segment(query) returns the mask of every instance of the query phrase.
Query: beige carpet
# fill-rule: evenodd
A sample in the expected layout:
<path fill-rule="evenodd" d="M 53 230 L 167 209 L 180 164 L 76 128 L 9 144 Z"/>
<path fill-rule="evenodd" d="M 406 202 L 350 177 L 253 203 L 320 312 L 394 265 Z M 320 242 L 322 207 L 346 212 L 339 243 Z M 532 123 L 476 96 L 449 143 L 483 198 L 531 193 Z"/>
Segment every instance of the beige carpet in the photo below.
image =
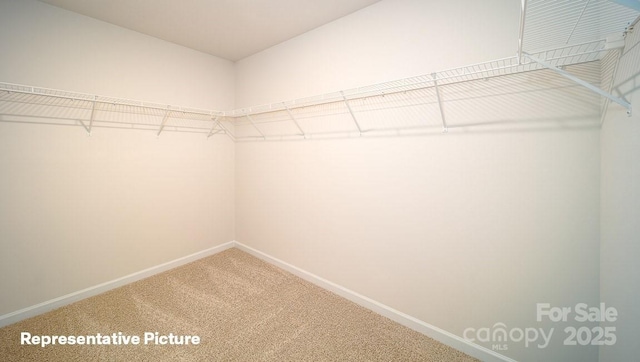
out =
<path fill-rule="evenodd" d="M 295 361 L 477 361 L 470 357 L 305 281 L 237 249 L 229 250 L 149 278 L 0 329 L 0 360 L 5 361 Z M 72 345 L 24 346 L 20 344 L 21 332 L 28 332 L 33 336 L 61 335 L 65 336 L 108 335 L 120 332 L 126 336 L 139 336 L 141 340 L 139 345 Z M 144 332 L 157 332 L 161 335 L 198 335 L 202 341 L 196 345 L 160 345 L 144 343 Z"/>

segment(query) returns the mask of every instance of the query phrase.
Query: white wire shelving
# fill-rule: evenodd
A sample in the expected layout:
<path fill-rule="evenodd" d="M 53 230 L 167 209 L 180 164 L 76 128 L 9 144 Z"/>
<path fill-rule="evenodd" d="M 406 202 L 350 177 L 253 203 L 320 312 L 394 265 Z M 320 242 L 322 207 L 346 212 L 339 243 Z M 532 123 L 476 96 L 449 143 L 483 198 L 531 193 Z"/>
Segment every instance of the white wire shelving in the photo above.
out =
<path fill-rule="evenodd" d="M 632 22 L 638 17 L 638 11 L 623 5 L 615 1 L 603 0 L 525 0 L 525 19 L 524 26 L 520 35 L 522 39 L 523 47 L 533 52 L 543 49 L 555 48 L 578 43 L 588 42 L 597 39 L 604 39 L 612 35 L 620 34 Z"/>
<path fill-rule="evenodd" d="M 222 112 L 195 109 L 117 98 L 79 93 L 36 87 L 6 83 L 0 83 L 0 114 L 5 122 L 18 122 L 81 126 L 90 134 L 95 127 L 138 129 L 145 129 L 154 130 L 159 134 L 165 130 L 184 132 L 206 133 L 210 135 L 223 131 L 217 120 L 221 116 Z"/>
<path fill-rule="evenodd" d="M 203 110 L 6 83 L 0 83 L 0 122 L 12 122 L 80 126 L 89 134 L 98 127 L 152 130 L 159 136 L 162 132 L 188 132 L 205 134 L 209 137 L 218 134 L 226 135 L 235 141 L 305 139 L 337 135 L 360 136 L 420 131 L 441 131 L 512 121 L 519 118 L 514 112 L 498 111 L 498 107 L 488 106 L 492 100 L 504 101 L 516 108 L 527 108 L 520 97 L 534 97 L 542 91 L 553 92 L 564 90 L 555 97 L 565 98 L 565 105 L 593 96 L 615 102 L 631 110 L 626 100 L 612 95 L 598 87 L 601 80 L 598 61 L 623 46 L 622 36 L 631 30 L 640 12 L 606 0 L 560 0 L 556 1 L 522 0 L 522 13 L 518 49 L 514 56 L 418 76 L 315 96 L 227 111 Z M 497 117 L 482 117 L 482 110 L 492 108 Z M 534 123 L 536 119 L 525 119 L 521 124 Z M 597 115 L 577 113 L 586 119 Z"/>

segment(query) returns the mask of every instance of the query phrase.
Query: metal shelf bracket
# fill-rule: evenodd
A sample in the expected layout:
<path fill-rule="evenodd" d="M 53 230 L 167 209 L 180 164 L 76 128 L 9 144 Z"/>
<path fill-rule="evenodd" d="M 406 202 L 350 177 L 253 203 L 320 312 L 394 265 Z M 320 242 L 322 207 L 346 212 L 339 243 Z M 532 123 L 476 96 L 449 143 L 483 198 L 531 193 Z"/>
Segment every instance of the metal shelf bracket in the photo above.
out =
<path fill-rule="evenodd" d="M 218 120 L 219 116 L 215 116 L 217 117 L 212 118 L 212 126 L 207 136 L 207 138 L 209 138 L 215 134 L 222 132 L 222 128 L 216 131 L 216 126 L 219 126 L 219 124 Z"/>
<path fill-rule="evenodd" d="M 97 96 L 94 96 L 94 100 L 92 104 L 92 108 L 90 118 L 88 130 L 89 135 L 91 135 L 93 124 L 93 123 L 95 116 L 96 104 Z"/>
<path fill-rule="evenodd" d="M 224 120 L 225 116 L 226 115 L 222 115 L 221 118 L 218 119 L 218 124 L 222 130 L 222 132 L 235 142 L 236 138 L 235 137 L 224 125 L 222 121 Z"/>
<path fill-rule="evenodd" d="M 527 4 L 527 0 L 521 0 L 521 10 L 520 23 L 518 43 L 517 61 L 519 66 L 521 64 L 522 60 L 523 39 L 525 27 L 526 12 Z"/>
<path fill-rule="evenodd" d="M 340 93 L 347 108 L 358 130 L 360 136 L 362 136 L 362 130 L 348 101 L 343 91 L 340 91 Z"/>
<path fill-rule="evenodd" d="M 266 140 L 266 136 L 264 134 L 257 126 L 254 122 L 252 118 L 249 114 L 246 114 L 246 117 L 261 136 L 264 139 L 262 140 Z"/>
<path fill-rule="evenodd" d="M 86 124 L 85 124 L 83 120 L 79 119 L 78 120 L 88 134 L 91 135 L 91 132 L 89 126 L 88 128 Z"/>
<path fill-rule="evenodd" d="M 155 136 L 159 137 L 160 134 L 163 130 L 168 119 L 170 114 L 170 110 L 168 109 L 167 109 L 164 115 L 163 119 L 157 132 L 157 135 Z"/>
<path fill-rule="evenodd" d="M 286 111 L 300 132 L 302 136 L 306 139 L 307 136 L 298 123 L 296 119 L 293 115 L 288 106 L 283 102 L 283 106 L 284 106 Z"/>
<path fill-rule="evenodd" d="M 444 110 L 441 98 L 439 87 L 437 81 L 437 73 L 432 73 L 431 76 L 432 76 L 435 89 L 438 103 L 443 127 L 443 133 L 447 133 L 448 132 L 448 128 L 446 122 Z"/>
<path fill-rule="evenodd" d="M 626 108 L 628 116 L 631 116 L 632 108 L 631 104 L 622 98 L 616 97 L 609 93 L 579 78 L 573 75 L 568 72 L 527 53 L 523 53 L 524 56 L 532 61 L 537 63 L 573 81 L 578 84 L 583 86 L 590 90 L 619 104 Z"/>

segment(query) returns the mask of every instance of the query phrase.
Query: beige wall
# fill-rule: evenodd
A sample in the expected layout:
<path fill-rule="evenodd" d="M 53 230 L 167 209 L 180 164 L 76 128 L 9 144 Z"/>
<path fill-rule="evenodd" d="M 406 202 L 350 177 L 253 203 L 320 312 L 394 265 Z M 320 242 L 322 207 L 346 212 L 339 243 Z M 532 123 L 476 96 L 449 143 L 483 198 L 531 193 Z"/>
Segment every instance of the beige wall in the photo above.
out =
<path fill-rule="evenodd" d="M 508 0 L 457 1 L 387 0 L 374 4 L 357 12 L 237 62 L 236 106 L 241 107 L 286 100 L 409 77 L 514 55 L 517 50 L 519 11 L 519 2 Z"/>
<path fill-rule="evenodd" d="M 597 361 L 598 347 L 562 347 L 567 324 L 536 323 L 536 303 L 550 303 L 555 306 L 596 305 L 599 301 L 599 130 L 592 125 L 599 120 L 599 99 L 555 75 L 538 77 L 529 73 L 515 85 L 498 78 L 492 92 L 474 100 L 445 103 L 445 113 L 461 124 L 482 117 L 488 122 L 504 121 L 549 123 L 556 126 L 545 130 L 509 131 L 498 126 L 475 132 L 410 137 L 244 143 L 236 143 L 236 240 L 461 337 L 465 328 L 491 327 L 502 322 L 510 329 L 531 327 L 556 328 L 550 347 L 544 349 L 513 342 L 503 354 L 518 360 Z M 237 104 L 242 105 L 272 101 L 382 81 L 390 77 L 407 76 L 512 55 L 516 49 L 518 2 L 431 2 L 402 0 L 382 2 L 237 63 Z M 582 76 L 599 83 L 599 64 L 592 64 Z M 561 126 L 570 119 L 582 126 L 574 129 Z M 462 18 L 460 23 L 438 22 L 438 19 Z M 427 15 L 436 18 L 434 23 L 417 21 Z M 466 12 L 457 12 L 462 5 L 473 7 Z M 491 343 L 479 343 L 490 349 Z"/>
<path fill-rule="evenodd" d="M 527 93 L 528 75 L 517 86 L 523 95 L 512 97 L 514 84 L 496 84 L 510 90 L 510 95 L 485 97 L 448 112 L 462 122 L 496 114 L 514 121 L 547 121 L 553 126 L 524 132 L 494 127 L 485 132 L 391 138 L 233 144 L 226 138 L 182 134 L 96 129 L 90 138 L 79 128 L 0 123 L 0 315 L 132 273 L 231 240 L 237 240 L 459 336 L 466 327 L 490 327 L 501 321 L 509 327 L 556 327 L 553 344 L 543 351 L 513 342 L 503 354 L 519 360 L 597 361 L 597 347 L 562 348 L 563 325 L 535 322 L 536 302 L 570 307 L 581 301 L 594 306 L 601 300 L 618 308 L 624 316 L 617 325 L 619 345 L 600 349 L 600 360 L 628 359 L 636 354 L 637 316 L 633 303 L 639 296 L 627 286 L 637 279 L 637 191 L 637 123 L 612 106 L 602 133 L 591 127 L 599 105 L 596 97 L 556 80 Z M 386 0 L 235 64 L 30 0 L 0 2 L 0 81 L 221 110 L 318 94 L 435 71 L 515 54 L 519 2 L 506 0 L 473 1 Z M 634 102 L 638 60 L 620 73 L 623 91 Z M 588 79 L 595 65 L 581 69 Z M 628 58 L 637 60 L 637 46 Z"/>
<path fill-rule="evenodd" d="M 429 137 L 236 144 L 236 240 L 459 336 L 468 327 L 490 327 L 499 321 L 510 327 L 559 327 L 535 322 L 535 304 L 548 302 L 558 306 L 572 306 L 580 302 L 598 305 L 598 133 L 595 129 L 571 132 L 545 133 L 452 135 Z M 563 361 L 592 361 L 598 358 L 593 348 L 571 349 L 556 348 L 540 351 L 535 348 L 523 349 L 513 342 L 504 355 L 521 360 L 531 360 L 540 356 L 561 356 Z M 558 329 L 554 346 L 561 344 Z"/>
<path fill-rule="evenodd" d="M 0 315 L 12 312 L 105 282 L 233 240 L 234 236 L 234 145 L 228 138 L 166 132 L 157 137 L 154 132 L 95 128 L 89 137 L 82 128 L 0 123 Z M 0 81 L 32 85 L 211 109 L 233 109 L 234 68 L 232 63 L 72 13 L 35 1 L 0 1 Z"/>
<path fill-rule="evenodd" d="M 619 318 L 615 323 L 603 323 L 603 326 L 614 326 L 617 332 L 617 343 L 613 346 L 600 348 L 600 361 L 624 361 L 637 359 L 640 352 L 638 337 L 640 333 L 640 312 L 637 305 L 640 300 L 640 222 L 640 144 L 640 93 L 638 86 L 640 79 L 640 33 L 636 29 L 626 40 L 626 46 L 619 65 L 615 85 L 622 95 L 631 103 L 634 110 L 632 117 L 628 117 L 624 109 L 615 104 L 610 105 L 601 133 L 602 154 L 601 159 L 601 206 L 601 301 L 618 310 Z"/>
<path fill-rule="evenodd" d="M 0 81 L 86 93 L 183 106 L 216 110 L 226 110 L 234 108 L 234 90 L 235 76 L 234 63 L 87 17 L 76 14 L 35 0 L 9 0 L 0 2 L 0 43 L 2 47 L 2 56 L 0 60 Z"/>

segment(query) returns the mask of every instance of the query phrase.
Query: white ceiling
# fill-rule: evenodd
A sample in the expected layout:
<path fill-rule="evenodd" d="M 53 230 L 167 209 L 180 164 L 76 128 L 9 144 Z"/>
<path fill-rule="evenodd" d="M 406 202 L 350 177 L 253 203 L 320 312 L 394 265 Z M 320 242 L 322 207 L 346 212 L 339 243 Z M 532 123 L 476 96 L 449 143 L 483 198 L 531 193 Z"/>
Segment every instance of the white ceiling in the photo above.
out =
<path fill-rule="evenodd" d="M 233 61 L 241 59 L 368 6 L 381 0 L 134 0 L 39 0 L 46 3 L 119 26 Z"/>

